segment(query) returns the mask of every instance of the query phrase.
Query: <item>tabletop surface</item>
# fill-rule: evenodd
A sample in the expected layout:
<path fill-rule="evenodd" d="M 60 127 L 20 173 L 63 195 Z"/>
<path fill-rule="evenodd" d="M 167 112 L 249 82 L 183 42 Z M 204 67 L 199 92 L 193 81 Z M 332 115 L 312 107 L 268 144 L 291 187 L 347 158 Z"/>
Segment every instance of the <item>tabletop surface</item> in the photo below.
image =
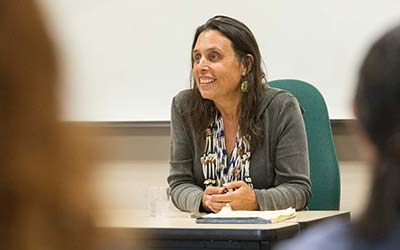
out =
<path fill-rule="evenodd" d="M 197 224 L 195 218 L 191 218 L 190 213 L 187 213 L 175 211 L 163 217 L 151 217 L 149 211 L 145 210 L 112 210 L 104 211 L 98 215 L 97 223 L 97 227 L 108 230 L 119 230 L 125 233 L 145 235 L 158 239 L 172 239 L 176 240 L 187 239 L 202 239 L 223 240 L 227 239 L 236 240 L 276 240 L 289 237 L 297 233 L 300 229 L 298 222 L 293 222 L 266 224 Z"/>
<path fill-rule="evenodd" d="M 185 239 L 189 237 L 192 239 L 235 239 L 258 240 L 275 240 L 289 237 L 297 233 L 300 229 L 302 223 L 310 223 L 328 218 L 340 216 L 348 216 L 350 212 L 344 211 L 301 211 L 297 212 L 297 217 L 283 222 L 270 224 L 197 224 L 194 218 L 188 213 L 177 211 L 172 211 L 162 217 L 151 217 L 149 210 L 125 209 L 109 210 L 99 213 L 97 217 L 97 227 L 109 230 L 114 229 L 137 234 L 139 232 L 145 235 L 150 235 L 154 238 L 169 239 Z"/>
<path fill-rule="evenodd" d="M 305 223 L 313 221 L 317 221 L 325 219 L 336 218 L 338 217 L 350 219 L 350 212 L 348 211 L 334 210 L 309 210 L 307 211 L 297 211 L 296 217 L 288 220 L 284 222 L 290 222 Z"/>
<path fill-rule="evenodd" d="M 106 210 L 98 214 L 97 219 L 97 226 L 102 227 L 124 227 L 147 228 L 213 228 L 232 229 L 237 228 L 241 229 L 266 228 L 264 229 L 278 228 L 282 227 L 289 223 L 302 223 L 337 217 L 345 217 L 351 214 L 347 211 L 298 211 L 296 217 L 279 223 L 269 224 L 196 224 L 195 218 L 191 218 L 191 214 L 189 213 L 177 211 L 173 211 L 165 216 L 155 217 L 150 216 L 150 211 L 143 209 L 115 209 L 111 210 Z"/>

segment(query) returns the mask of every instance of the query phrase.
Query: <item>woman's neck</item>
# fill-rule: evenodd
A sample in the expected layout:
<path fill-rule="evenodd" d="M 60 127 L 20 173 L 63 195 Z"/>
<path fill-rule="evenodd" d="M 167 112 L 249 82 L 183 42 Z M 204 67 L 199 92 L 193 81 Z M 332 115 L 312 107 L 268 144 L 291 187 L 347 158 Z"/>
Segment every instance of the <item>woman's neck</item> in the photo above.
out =
<path fill-rule="evenodd" d="M 238 111 L 240 102 L 240 98 L 236 98 L 236 99 L 229 100 L 225 100 L 220 102 L 214 102 L 217 108 L 220 112 L 224 120 L 229 121 L 233 121 L 238 122 Z"/>
<path fill-rule="evenodd" d="M 239 124 L 238 111 L 240 102 L 240 98 L 236 98 L 234 99 L 226 100 L 226 99 L 222 102 L 214 102 L 221 114 L 224 122 L 223 121 L 224 127 L 224 133 L 226 149 L 228 155 L 231 155 L 235 146 L 236 137 L 238 129 Z"/>

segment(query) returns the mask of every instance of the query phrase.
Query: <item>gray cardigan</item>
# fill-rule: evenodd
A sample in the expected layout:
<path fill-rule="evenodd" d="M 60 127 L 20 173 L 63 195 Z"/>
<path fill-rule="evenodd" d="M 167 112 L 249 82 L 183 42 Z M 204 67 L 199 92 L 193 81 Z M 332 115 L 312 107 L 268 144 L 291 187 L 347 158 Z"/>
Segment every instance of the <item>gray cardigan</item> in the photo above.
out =
<path fill-rule="evenodd" d="M 296 98 L 288 92 L 273 88 L 267 88 L 261 102 L 260 116 L 264 119 L 265 136 L 263 141 L 259 143 L 252 153 L 250 164 L 250 173 L 253 183 L 257 201 L 261 210 L 269 210 L 284 209 L 291 206 L 298 210 L 306 208 L 311 196 L 311 184 L 309 174 L 309 164 L 306 134 L 301 110 Z M 171 134 L 170 157 L 170 173 L 168 179 L 171 191 L 171 199 L 175 206 L 183 211 L 198 212 L 200 208 L 202 196 L 205 187 L 203 183 L 205 179 L 203 175 L 200 158 L 204 152 L 195 142 L 195 131 L 183 118 L 184 106 L 190 96 L 190 90 L 184 90 L 174 97 L 171 108 Z"/>

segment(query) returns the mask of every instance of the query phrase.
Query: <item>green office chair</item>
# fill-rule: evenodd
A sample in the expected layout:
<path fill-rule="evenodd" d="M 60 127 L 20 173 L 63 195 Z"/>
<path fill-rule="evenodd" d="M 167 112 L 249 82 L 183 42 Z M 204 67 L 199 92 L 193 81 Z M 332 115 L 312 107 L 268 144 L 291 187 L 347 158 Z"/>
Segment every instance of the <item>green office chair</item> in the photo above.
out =
<path fill-rule="evenodd" d="M 340 205 L 340 177 L 337 159 L 332 135 L 330 122 L 327 109 L 326 104 L 320 92 L 313 86 L 303 81 L 297 80 L 286 79 L 282 80 L 276 80 L 268 82 L 269 86 L 289 91 L 296 97 L 305 111 L 303 115 L 307 136 L 309 153 L 310 167 L 310 171 L 312 186 L 312 197 L 308 207 L 311 210 L 338 210 Z"/>

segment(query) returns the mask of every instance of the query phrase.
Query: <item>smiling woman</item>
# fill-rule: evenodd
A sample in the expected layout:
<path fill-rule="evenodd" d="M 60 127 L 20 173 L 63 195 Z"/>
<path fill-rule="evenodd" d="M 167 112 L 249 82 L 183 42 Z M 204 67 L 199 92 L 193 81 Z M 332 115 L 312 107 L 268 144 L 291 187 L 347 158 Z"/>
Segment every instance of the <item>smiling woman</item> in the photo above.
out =
<path fill-rule="evenodd" d="M 265 76 L 261 66 L 261 56 L 255 37 L 247 26 L 239 21 L 225 16 L 214 16 L 196 30 L 192 46 L 192 89 L 182 91 L 173 99 L 171 111 L 171 167 L 168 179 L 171 189 L 171 196 L 175 206 L 184 211 L 199 211 L 216 212 L 229 203 L 234 210 L 267 210 L 291 207 L 302 210 L 306 207 L 311 195 L 307 143 L 301 109 L 295 97 L 284 91 L 267 87 L 264 82 Z"/>

